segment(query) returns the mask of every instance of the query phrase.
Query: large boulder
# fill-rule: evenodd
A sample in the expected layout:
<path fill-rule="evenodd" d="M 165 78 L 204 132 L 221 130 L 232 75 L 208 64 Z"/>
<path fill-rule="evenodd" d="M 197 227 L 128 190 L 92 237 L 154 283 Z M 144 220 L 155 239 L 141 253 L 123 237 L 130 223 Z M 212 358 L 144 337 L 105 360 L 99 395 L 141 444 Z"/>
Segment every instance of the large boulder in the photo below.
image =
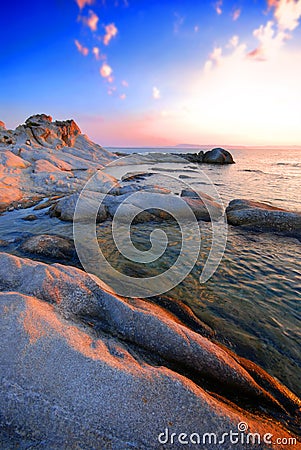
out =
<path fill-rule="evenodd" d="M 204 163 L 219 164 L 233 164 L 234 162 L 232 155 L 226 150 L 222 148 L 215 148 L 211 150 L 204 153 L 203 160 Z"/>
<path fill-rule="evenodd" d="M 0 253 L 0 325 L 1 329 L 0 352 L 0 380 L 1 444 L 3 448 L 24 448 L 28 446 L 56 449 L 82 448 L 141 449 L 160 449 L 162 444 L 173 447 L 171 442 L 166 442 L 166 433 L 179 437 L 180 433 L 206 433 L 215 433 L 219 440 L 224 432 L 237 432 L 239 422 L 245 422 L 250 433 L 258 432 L 262 437 L 270 433 L 275 437 L 291 437 L 287 430 L 272 418 L 276 410 L 281 408 L 280 401 L 295 414 L 298 407 L 298 400 L 278 383 L 262 371 L 257 371 L 264 389 L 230 353 L 189 328 L 171 313 L 152 303 L 139 299 L 125 299 L 108 292 L 107 287 L 98 280 L 77 269 L 56 264 L 51 266 Z M 242 408 L 250 402 L 244 401 L 239 409 L 234 404 L 237 391 L 251 400 L 252 414 Z M 233 449 L 231 441 L 226 440 L 222 449 Z M 195 443 L 189 442 L 185 448 L 195 448 Z M 231 401 L 224 400 L 223 395 L 230 396 Z M 274 448 L 265 442 L 264 448 Z M 252 364 L 252 371 L 256 374 L 256 367 Z M 246 446 L 237 444 L 239 450 Z"/>
<path fill-rule="evenodd" d="M 227 218 L 229 224 L 239 226 L 245 227 L 256 230 L 278 232 L 282 232 L 286 234 L 296 236 L 301 238 L 301 213 L 289 211 L 263 203 L 241 199 L 235 199 L 230 202 L 226 210 Z"/>

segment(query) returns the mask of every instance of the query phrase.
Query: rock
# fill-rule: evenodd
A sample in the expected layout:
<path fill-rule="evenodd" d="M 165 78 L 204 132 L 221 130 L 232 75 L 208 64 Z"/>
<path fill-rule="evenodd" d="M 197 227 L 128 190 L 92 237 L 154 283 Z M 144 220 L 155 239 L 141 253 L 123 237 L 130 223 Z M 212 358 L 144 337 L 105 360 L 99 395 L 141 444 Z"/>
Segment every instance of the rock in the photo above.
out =
<path fill-rule="evenodd" d="M 73 120 L 59 121 L 52 121 L 52 117 L 45 114 L 38 114 L 27 119 L 24 124 L 19 126 L 14 130 L 6 130 L 0 126 L 0 211 L 6 210 L 14 202 L 18 202 L 27 197 L 42 196 L 69 195 L 80 190 L 91 176 L 98 170 L 103 168 L 107 163 L 116 159 L 115 155 L 94 143 L 86 136 L 82 134 L 78 126 Z"/>
<path fill-rule="evenodd" d="M 1 239 L 0 240 L 0 246 L 3 247 L 8 247 L 10 244 L 8 241 Z"/>
<path fill-rule="evenodd" d="M 219 148 L 215 148 L 211 150 L 206 152 L 203 157 L 203 163 L 220 164 L 233 164 L 234 162 L 232 155 L 227 151 L 225 149 Z"/>
<path fill-rule="evenodd" d="M 177 154 L 179 153 L 174 153 L 174 155 L 179 156 L 190 162 L 199 164 L 203 163 L 204 153 L 203 151 L 199 151 L 198 153 L 183 153 Z"/>
<path fill-rule="evenodd" d="M 107 208 L 101 203 L 101 199 L 96 195 L 92 192 L 85 192 L 84 201 L 81 202 L 81 208 L 77 215 L 77 220 L 87 220 L 92 219 L 91 212 L 99 205 L 97 216 L 97 222 L 102 222 L 106 220 L 108 216 Z M 50 217 L 56 217 L 64 221 L 74 221 L 74 214 L 76 206 L 79 196 L 79 194 L 73 194 L 70 196 L 61 198 L 56 204 L 55 203 L 52 207 L 50 211 Z"/>
<path fill-rule="evenodd" d="M 279 232 L 289 235 L 299 237 L 301 238 L 301 213 L 288 211 L 283 209 L 271 206 L 263 203 L 240 199 L 231 200 L 226 210 L 228 224 L 241 226 L 256 230 Z"/>
<path fill-rule="evenodd" d="M 178 218 L 178 220 L 186 220 L 190 221 L 194 219 L 208 221 L 213 220 L 217 220 L 223 215 L 223 208 L 209 196 L 203 193 L 195 194 L 197 196 L 193 198 L 186 196 L 182 196 L 182 201 L 178 196 L 170 194 L 166 192 L 154 189 L 153 192 L 150 186 L 146 186 L 146 189 L 141 189 L 133 196 L 126 194 L 118 196 L 106 196 L 104 202 L 111 217 L 115 216 L 118 207 L 122 204 L 122 211 L 119 211 L 118 220 L 123 221 L 127 223 L 133 215 L 137 214 L 134 223 L 151 221 L 174 220 L 170 212 L 174 213 Z M 187 211 L 186 205 L 191 209 Z M 194 213 L 194 215 L 189 214 L 189 211 Z"/>
<path fill-rule="evenodd" d="M 69 260 L 74 256 L 75 250 L 73 242 L 71 239 L 54 235 L 48 235 L 39 235 L 28 238 L 21 244 L 20 248 L 22 252 L 54 258 Z"/>
<path fill-rule="evenodd" d="M 0 120 L 0 128 L 4 129 L 5 131 L 6 129 L 6 127 L 4 122 Z"/>
<path fill-rule="evenodd" d="M 2 253 L 0 257 L 0 326 L 1 330 L 0 351 L 0 400 L 2 433 L 15 449 L 28 445 L 53 449 L 82 448 L 145 449 L 158 448 L 158 435 L 166 431 L 177 433 L 215 433 L 219 436 L 232 430 L 236 432 L 239 421 L 247 423 L 250 431 L 262 434 L 271 433 L 275 436 L 290 437 L 288 431 L 268 415 L 271 407 L 280 408 L 278 401 L 256 383 L 244 368 L 222 348 L 190 329 L 161 307 L 142 299 L 124 299 L 106 291 L 107 287 L 97 279 L 75 268 L 55 264 L 51 266 Z M 237 391 L 252 398 L 252 415 L 242 408 L 236 409 L 234 403 L 223 399 L 223 395 L 235 396 Z M 297 407 L 297 399 L 287 390 L 287 400 L 293 409 Z M 279 389 L 274 388 L 275 396 L 284 399 L 280 384 L 276 382 Z M 222 449 L 233 449 L 232 443 L 226 441 Z M 202 386 L 204 379 L 211 384 L 205 391 Z M 262 417 L 261 408 L 264 408 L 266 419 Z M 7 449 L 7 440 L 2 446 Z M 237 449 L 246 448 L 238 444 Z M 185 448 L 195 448 L 189 444 Z M 193 373 L 193 380 L 188 377 Z"/>
<path fill-rule="evenodd" d="M 28 221 L 34 221 L 38 219 L 39 218 L 35 215 L 33 214 L 29 214 L 31 215 L 28 215 L 22 218 L 23 220 Z"/>

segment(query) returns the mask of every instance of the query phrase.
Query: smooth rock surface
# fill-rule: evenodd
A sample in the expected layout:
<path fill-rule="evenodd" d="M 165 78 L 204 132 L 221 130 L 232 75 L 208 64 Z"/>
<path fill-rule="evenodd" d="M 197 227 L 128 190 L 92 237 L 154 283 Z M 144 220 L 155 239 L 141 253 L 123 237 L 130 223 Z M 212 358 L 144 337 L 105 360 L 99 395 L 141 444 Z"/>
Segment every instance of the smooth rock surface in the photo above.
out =
<path fill-rule="evenodd" d="M 289 235 L 293 235 L 301 237 L 301 213 L 284 210 L 280 208 L 274 207 L 264 203 L 241 199 L 235 199 L 230 202 L 226 210 L 227 218 L 228 222 L 232 225 L 241 226 L 256 230 L 278 232 L 282 232 Z"/>
<path fill-rule="evenodd" d="M 226 150 L 222 148 L 215 148 L 211 150 L 204 153 L 203 160 L 204 163 L 219 164 L 233 164 L 234 162 L 232 155 Z"/>
<path fill-rule="evenodd" d="M 124 299 L 106 292 L 106 285 L 77 269 L 56 264 L 51 266 L 2 253 L 0 257 L 0 325 L 1 329 L 0 352 L 0 397 L 2 444 L 4 448 L 24 448 L 29 445 L 54 449 L 84 448 L 141 449 L 160 448 L 157 436 L 168 428 L 173 433 L 212 433 L 237 432 L 238 422 L 247 422 L 250 432 L 271 433 L 275 436 L 289 437 L 288 432 L 279 424 L 225 403 L 221 396 L 215 397 L 201 387 L 202 379 L 207 377 L 216 379 L 215 389 L 226 386 L 258 400 L 260 407 L 266 402 L 278 407 L 278 402 L 259 386 L 241 365 L 223 349 L 197 333 L 190 330 L 169 312 L 154 304 L 140 299 Z M 199 385 L 188 376 L 190 368 L 200 374 Z M 187 375 L 179 373 L 176 366 L 169 368 L 169 362 L 179 363 Z M 222 448 L 231 449 L 234 445 L 226 440 Z M 188 444 L 185 448 L 195 448 L 195 444 Z M 287 398 L 294 405 L 294 396 Z M 164 448 L 175 448 L 169 444 Z M 239 444 L 235 448 L 246 448 Z"/>

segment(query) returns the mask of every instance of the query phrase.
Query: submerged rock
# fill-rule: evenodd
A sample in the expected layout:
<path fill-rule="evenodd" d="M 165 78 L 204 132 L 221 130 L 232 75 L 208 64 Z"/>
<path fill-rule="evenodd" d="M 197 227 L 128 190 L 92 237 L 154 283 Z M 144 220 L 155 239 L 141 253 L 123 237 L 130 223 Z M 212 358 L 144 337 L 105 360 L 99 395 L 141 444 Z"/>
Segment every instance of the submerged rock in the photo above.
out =
<path fill-rule="evenodd" d="M 29 443 L 55 449 L 82 447 L 86 448 L 141 449 L 159 448 L 157 436 L 168 428 L 175 433 L 222 433 L 236 430 L 239 422 L 247 422 L 250 432 L 271 433 L 275 436 L 290 437 L 289 433 L 279 424 L 255 414 L 235 408 L 234 404 L 224 401 L 222 396 L 238 391 L 257 402 L 259 412 L 264 406 L 267 417 L 269 408 L 280 408 L 277 398 L 277 389 L 273 386 L 274 397 L 256 383 L 251 375 L 226 351 L 199 334 L 190 330 L 177 318 L 159 306 L 141 299 L 125 299 L 108 292 L 107 287 L 98 280 L 77 269 L 56 264 L 51 266 L 2 253 L 0 259 L 0 324 L 2 332 L 0 343 L 0 388 L 1 429 L 5 437 L 19 447 Z M 287 392 L 287 399 L 293 409 L 299 404 L 292 393 Z M 203 390 L 204 379 L 213 380 L 209 390 Z M 232 449 L 232 443 L 226 442 L 223 448 Z M 187 448 L 196 447 L 190 443 Z"/>
<path fill-rule="evenodd" d="M 28 238 L 22 243 L 20 248 L 23 252 L 48 257 L 54 258 L 65 259 L 69 260 L 74 256 L 75 250 L 74 245 L 72 239 L 67 238 L 54 235 L 45 235 L 39 235 Z"/>
<path fill-rule="evenodd" d="M 107 219 L 108 213 L 106 208 L 97 198 L 93 192 L 85 192 L 84 200 L 81 201 L 81 205 L 80 212 L 78 209 L 77 216 L 77 220 L 88 220 L 92 219 L 92 215 L 91 211 L 98 207 L 96 222 L 102 222 Z M 50 217 L 56 217 L 64 221 L 73 221 L 74 217 L 75 209 L 79 198 L 79 194 L 73 194 L 70 196 L 64 197 L 51 207 L 50 212 Z"/>
<path fill-rule="evenodd" d="M 226 150 L 222 148 L 215 148 L 211 150 L 206 152 L 203 157 L 203 163 L 220 164 L 233 164 L 234 162 L 233 158 L 229 151 Z"/>
<path fill-rule="evenodd" d="M 25 221 L 34 221 L 38 219 L 38 217 L 34 214 L 30 214 L 22 218 Z"/>
<path fill-rule="evenodd" d="M 274 207 L 264 203 L 241 199 L 231 200 L 226 210 L 227 220 L 232 225 L 241 226 L 256 230 L 278 232 L 282 232 L 289 235 L 296 236 L 301 238 L 301 213 L 288 211 L 280 208 Z"/>

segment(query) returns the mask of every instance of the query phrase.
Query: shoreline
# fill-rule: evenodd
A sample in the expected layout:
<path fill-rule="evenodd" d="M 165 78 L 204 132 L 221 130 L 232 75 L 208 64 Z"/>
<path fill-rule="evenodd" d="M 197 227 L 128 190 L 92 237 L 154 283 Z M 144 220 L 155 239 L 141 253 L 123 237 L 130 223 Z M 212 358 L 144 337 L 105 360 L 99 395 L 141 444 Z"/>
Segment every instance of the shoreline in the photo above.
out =
<path fill-rule="evenodd" d="M 53 122 L 45 114 L 30 117 L 25 126 L 15 134 L 11 133 L 12 145 L 5 138 L 0 149 L 5 165 L 4 172 L 11 184 L 2 203 L 8 210 L 0 215 L 0 222 L 5 217 L 7 229 L 18 227 L 22 238 L 14 242 L 0 241 L 1 272 L 2 324 L 6 336 L 1 345 L 4 362 L 2 401 L 6 423 L 2 430 L 16 440 L 21 430 L 25 430 L 26 439 L 40 442 L 46 432 L 48 445 L 58 449 L 66 432 L 70 427 L 73 444 L 81 442 L 85 428 L 90 434 L 84 438 L 93 445 L 102 441 L 105 449 L 105 432 L 109 426 L 105 416 L 113 418 L 108 446 L 125 449 L 131 440 L 140 448 L 156 448 L 154 439 L 170 425 L 175 433 L 181 433 L 181 428 L 193 432 L 203 423 L 222 432 L 230 425 L 235 431 L 238 422 L 245 421 L 251 430 L 276 434 L 279 420 L 281 433 L 287 437 L 297 432 L 300 421 L 300 400 L 283 385 L 257 365 L 235 353 L 215 339 L 215 330 L 199 318 L 183 300 L 160 295 L 149 298 L 125 297 L 112 293 L 104 282 L 69 264 L 78 266 L 73 240 L 66 236 L 49 232 L 29 233 L 40 223 L 46 223 L 51 232 L 51 223 L 71 225 L 74 218 L 83 223 L 97 205 L 95 217 L 100 225 L 111 223 L 121 203 L 124 208 L 119 223 L 127 222 L 133 213 L 140 215 L 134 229 L 162 224 L 169 228 L 173 221 L 166 212 L 172 205 L 183 222 L 194 220 L 197 225 L 219 222 L 224 213 L 216 198 L 198 190 L 180 188 L 175 197 L 170 186 L 160 183 L 160 174 L 153 170 L 154 164 L 174 164 L 173 155 L 163 158 L 157 153 L 146 156 L 149 171 L 135 171 L 141 164 L 140 156 L 132 155 L 131 172 L 126 167 L 124 178 L 102 171 L 99 180 L 86 193 L 84 208 L 76 213 L 78 194 L 88 179 L 108 161 L 115 161 L 116 167 L 121 163 L 107 151 L 87 140 L 73 121 Z M 231 201 L 226 210 L 228 223 L 233 229 L 301 238 L 301 214 L 257 202 L 237 199 Z M 46 430 L 47 419 L 42 423 L 43 407 L 46 415 L 55 410 L 60 411 L 52 419 L 57 431 L 57 436 Z M 212 149 L 218 165 L 231 159 L 222 149 Z M 130 420 L 121 421 L 115 409 L 121 401 Z M 207 154 L 199 153 L 195 156 L 185 154 L 189 162 L 205 162 Z M 42 142 L 45 128 L 51 130 L 51 142 Z M 135 431 L 130 431 L 130 423 L 140 421 L 143 426 Z M 82 409 L 86 408 L 82 425 L 75 431 Z M 99 415 L 97 421 L 87 404 L 87 398 Z M 61 139 L 59 129 L 66 125 L 69 134 Z M 80 373 L 78 381 L 69 379 L 72 372 Z M 13 419 L 18 423 L 13 430 L 8 425 Z M 28 144 L 28 133 L 37 140 Z M 64 380 L 62 387 L 50 380 Z M 16 387 L 18 372 L 22 386 Z M 189 412 L 184 406 L 188 404 L 195 406 Z M 187 205 L 193 216 L 186 216 Z M 201 414 L 201 423 L 196 416 L 196 410 Z M 101 209 L 98 202 L 106 197 Z M 133 194 L 139 194 L 135 201 L 131 200 Z M 141 437 L 143 427 L 147 430 L 145 436 Z M 70 393 L 72 382 L 77 387 Z M 154 446 L 146 447 L 150 439 Z M 65 416 L 66 422 L 58 423 Z M 60 364 L 61 356 L 66 364 Z"/>

